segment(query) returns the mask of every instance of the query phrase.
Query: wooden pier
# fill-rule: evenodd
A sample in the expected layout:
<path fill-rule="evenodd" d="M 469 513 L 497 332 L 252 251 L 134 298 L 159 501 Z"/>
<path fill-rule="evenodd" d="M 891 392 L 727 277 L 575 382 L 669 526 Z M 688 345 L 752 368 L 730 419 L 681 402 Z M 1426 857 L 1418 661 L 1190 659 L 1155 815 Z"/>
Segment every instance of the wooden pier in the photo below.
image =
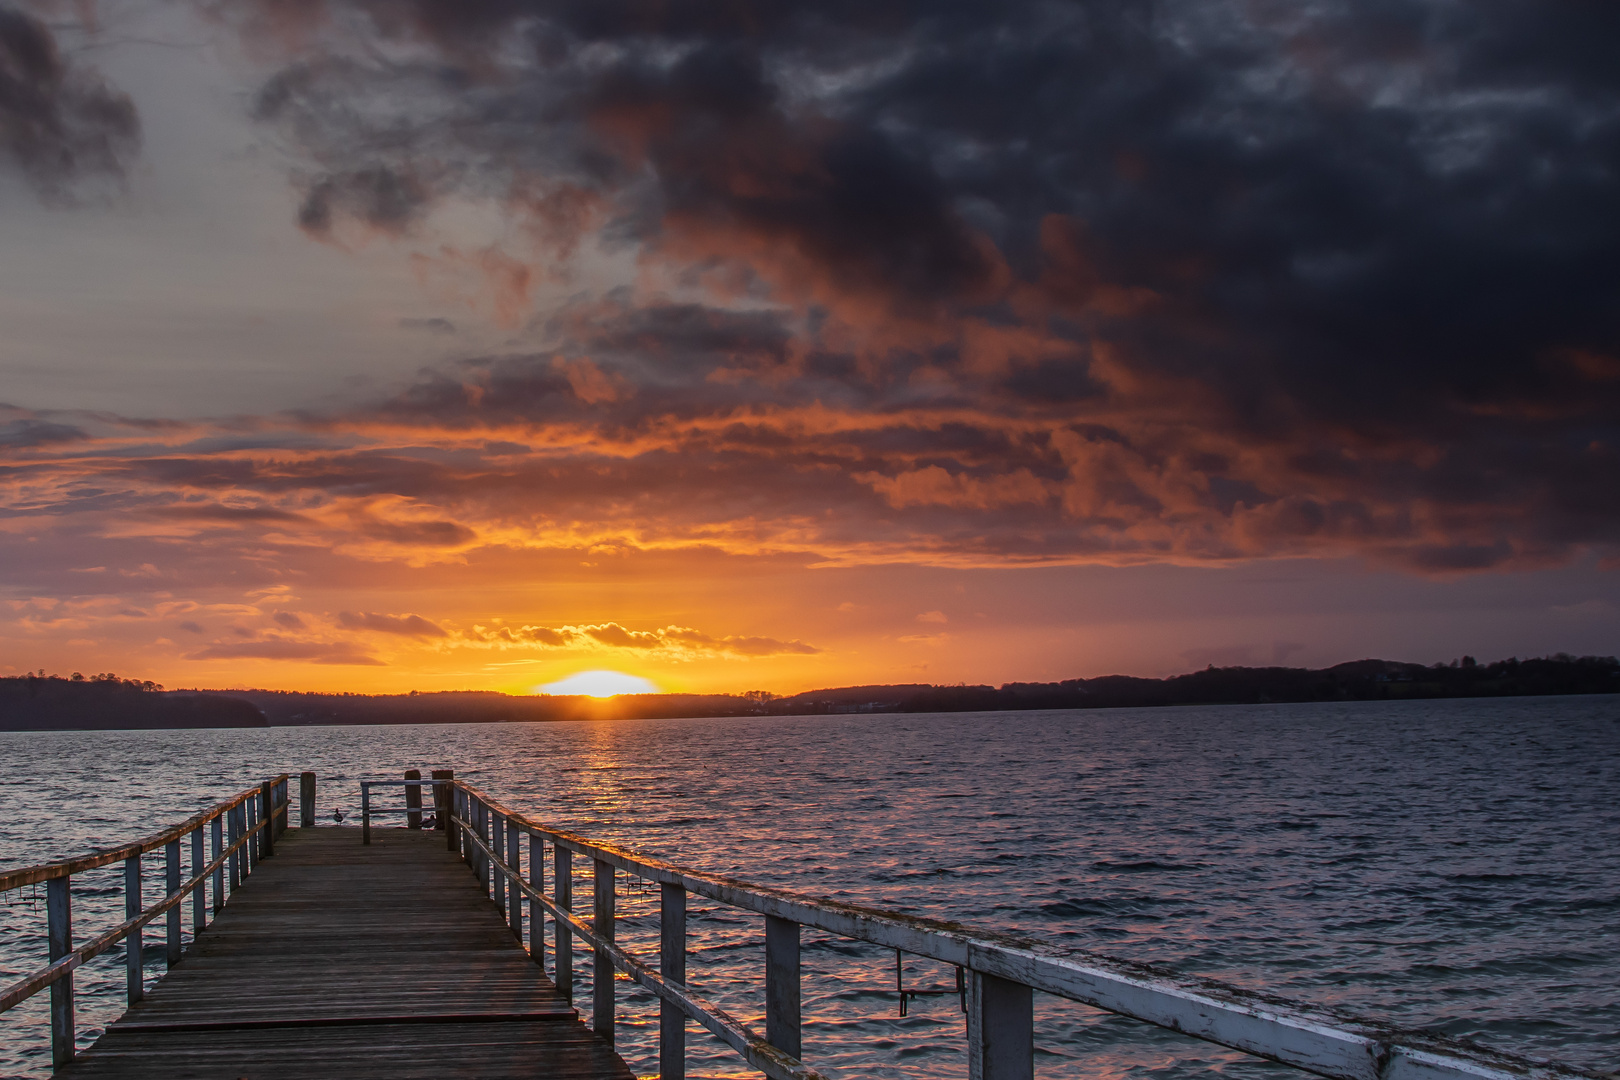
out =
<path fill-rule="evenodd" d="M 443 769 L 426 781 L 413 769 L 402 779 L 361 780 L 361 828 L 315 828 L 315 775 L 300 776 L 300 828 L 289 829 L 289 776 L 276 776 L 144 839 L 64 861 L 0 871 L 0 893 L 45 885 L 48 964 L 0 991 L 0 1014 L 48 989 L 54 1075 L 75 1080 L 255 1080 L 291 1075 L 387 1080 L 528 1077 L 552 1080 L 629 1080 L 631 1072 L 614 1050 L 616 978 L 623 974 L 659 998 L 658 1059 L 661 1080 L 685 1080 L 687 1026 L 695 1022 L 772 1080 L 826 1080 L 802 1046 L 800 940 L 802 927 L 888 949 L 923 957 L 957 967 L 969 1080 L 1034 1080 L 1035 993 L 1067 999 L 1262 1057 L 1332 1080 L 1612 1080 L 1606 1075 L 1308 1007 L 1273 996 L 999 933 L 715 876 L 550 826 L 502 804 Z M 687 982 L 687 897 L 692 894 L 762 918 L 763 1033 L 701 996 Z M 80 1049 L 74 1028 L 74 971 L 123 942 L 129 1010 L 90 1047 Z M 79 943 L 73 928 L 73 877 L 122 863 L 126 920 Z M 617 876 L 659 887 L 660 943 L 655 957 L 631 951 L 615 940 Z M 145 927 L 162 925 L 168 973 L 149 990 L 143 962 Z M 591 1024 L 587 1029 L 569 1003 L 577 948 L 589 969 Z M 143 858 L 162 851 L 163 899 L 145 906 Z M 588 913 L 575 910 L 576 860 L 589 872 Z M 373 830 L 373 815 L 403 813 L 407 829 Z M 403 793 L 403 807 L 373 802 L 373 790 Z M 191 908 L 194 941 L 184 949 L 184 907 Z M 898 1003 L 917 994 L 898 983 Z"/>
<path fill-rule="evenodd" d="M 57 1075 L 75 1080 L 325 1076 L 356 1080 L 446 1080 L 453 1077 L 629 1080 L 631 1073 L 607 1041 L 591 1032 L 524 949 L 458 856 L 446 850 L 443 833 L 387 829 L 363 847 L 359 828 L 288 829 L 275 843 L 275 856 L 260 865 L 173 970 Z"/>

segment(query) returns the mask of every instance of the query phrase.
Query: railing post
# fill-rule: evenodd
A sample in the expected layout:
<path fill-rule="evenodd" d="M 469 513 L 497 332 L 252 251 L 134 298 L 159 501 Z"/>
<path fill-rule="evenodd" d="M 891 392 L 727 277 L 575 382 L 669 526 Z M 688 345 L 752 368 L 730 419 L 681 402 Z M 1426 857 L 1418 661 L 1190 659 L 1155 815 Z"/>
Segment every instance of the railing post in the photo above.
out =
<path fill-rule="evenodd" d="M 126 981 L 127 999 L 130 1005 L 140 1001 L 143 995 L 143 951 L 142 930 L 138 928 L 126 935 Z M 125 919 L 137 917 L 142 912 L 141 879 L 141 856 L 138 854 L 125 859 Z"/>
<path fill-rule="evenodd" d="M 206 928 L 207 914 L 207 880 L 199 881 L 192 894 L 193 902 L 194 938 Z M 203 826 L 199 825 L 191 834 L 191 877 L 201 873 L 207 863 L 205 859 L 205 846 Z"/>
<path fill-rule="evenodd" d="M 273 856 L 276 819 L 274 801 L 273 783 L 267 780 L 262 782 L 260 788 L 260 804 L 259 809 L 260 819 L 264 826 L 260 833 L 261 839 L 259 848 L 261 859 Z"/>
<path fill-rule="evenodd" d="M 62 1069 L 73 1059 L 75 1051 L 74 992 L 74 972 L 69 972 L 51 984 L 51 1035 L 53 1068 Z M 71 877 L 63 876 L 47 880 L 47 922 L 49 959 L 53 964 L 72 951 Z"/>
<path fill-rule="evenodd" d="M 228 857 L 229 881 L 229 889 L 232 894 L 241 886 L 241 867 L 242 849 L 238 848 Z M 240 806 L 235 806 L 228 811 L 228 832 L 227 839 L 230 846 L 234 847 L 241 836 Z"/>
<path fill-rule="evenodd" d="M 801 1057 L 800 925 L 790 920 L 766 915 L 766 1039 L 771 1045 L 795 1058 Z"/>
<path fill-rule="evenodd" d="M 250 875 L 256 866 L 259 856 L 259 834 L 254 830 L 255 820 L 255 801 L 250 795 L 238 806 L 242 817 L 242 835 L 248 839 L 243 848 L 244 857 L 242 867 L 243 879 Z"/>
<path fill-rule="evenodd" d="M 492 823 L 490 808 L 480 799 L 477 804 L 479 836 L 487 849 L 490 845 L 492 834 Z M 480 876 L 486 895 L 490 895 L 493 887 L 493 871 L 486 849 L 480 849 Z"/>
<path fill-rule="evenodd" d="M 361 782 L 362 805 L 362 839 L 363 845 L 371 845 L 370 807 L 370 786 L 368 782 Z"/>
<path fill-rule="evenodd" d="M 573 1000 L 573 982 L 572 971 L 573 937 L 572 930 L 562 920 L 554 920 L 555 942 L 555 984 L 566 1000 L 571 1004 Z M 555 903 L 561 911 L 572 913 L 572 852 L 561 845 L 554 843 Z"/>
<path fill-rule="evenodd" d="M 315 825 L 316 783 L 316 772 L 302 772 L 300 776 L 300 827 L 312 829 Z"/>
<path fill-rule="evenodd" d="M 542 906 L 531 899 L 529 907 L 529 928 L 531 957 L 544 973 L 545 968 L 544 911 Z M 545 894 L 544 845 L 542 835 L 533 832 L 529 836 L 529 883 L 541 895 Z"/>
<path fill-rule="evenodd" d="M 614 970 L 607 952 L 599 947 L 594 950 L 592 979 L 593 989 L 593 1007 L 592 1022 L 593 1030 L 611 1044 L 614 1038 Z M 615 869 L 611 863 L 594 859 L 593 879 L 594 891 L 594 913 L 593 928 L 599 939 L 610 942 L 614 940 L 615 908 Z"/>
<path fill-rule="evenodd" d="M 496 864 L 502 859 L 505 847 L 505 818 L 498 814 L 491 814 L 490 846 L 495 858 L 491 859 L 492 876 L 492 898 L 504 921 L 507 916 L 507 891 L 505 877 Z"/>
<path fill-rule="evenodd" d="M 1028 986 L 970 969 L 968 973 L 968 1031 L 970 1080 L 1033 1080 L 1033 990 Z"/>
<path fill-rule="evenodd" d="M 422 825 L 422 815 L 420 811 L 422 804 L 421 786 L 406 786 L 405 791 L 405 799 L 407 810 L 407 828 L 413 830 L 420 830 Z M 404 774 L 405 780 L 421 780 L 420 769 L 409 769 Z"/>
<path fill-rule="evenodd" d="M 664 882 L 661 886 L 660 909 L 660 973 L 666 981 L 684 985 L 686 977 L 686 890 L 679 885 Z M 661 1080 L 685 1080 L 685 1012 L 669 1000 L 661 1000 L 659 1056 Z"/>
<path fill-rule="evenodd" d="M 171 967 L 180 962 L 182 951 L 182 906 L 178 902 L 166 912 L 166 966 Z M 177 839 L 165 845 L 165 872 L 166 898 L 173 896 L 180 891 L 181 877 L 181 858 L 180 843 Z"/>
<path fill-rule="evenodd" d="M 520 875 L 520 831 L 508 821 L 506 831 L 506 861 L 515 874 L 508 882 L 509 924 L 514 935 L 521 945 L 523 938 L 522 906 L 523 895 L 517 885 Z"/>
<path fill-rule="evenodd" d="M 220 858 L 224 850 L 224 836 L 225 814 L 222 812 L 214 817 L 210 824 L 211 848 L 212 855 L 209 861 L 212 862 Z M 225 901 L 225 866 L 221 865 L 214 872 L 214 891 L 213 908 L 215 915 L 220 911 Z"/>
<path fill-rule="evenodd" d="M 450 851 L 457 850 L 455 826 L 449 820 L 453 812 L 453 800 L 454 790 L 449 784 L 439 784 L 433 786 L 436 828 L 447 832 L 447 846 Z M 453 770 L 440 769 L 431 771 L 431 778 L 435 780 L 452 780 L 454 776 Z"/>

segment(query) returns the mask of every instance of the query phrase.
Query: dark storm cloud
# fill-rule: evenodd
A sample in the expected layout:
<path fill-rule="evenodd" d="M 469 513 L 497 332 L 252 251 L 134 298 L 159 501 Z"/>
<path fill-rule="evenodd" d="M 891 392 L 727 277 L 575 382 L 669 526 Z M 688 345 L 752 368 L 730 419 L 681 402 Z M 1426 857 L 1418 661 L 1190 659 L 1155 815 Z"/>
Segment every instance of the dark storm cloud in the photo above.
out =
<path fill-rule="evenodd" d="M 315 0 L 231 9 L 259 39 L 304 43 L 259 95 L 256 114 L 302 156 L 300 225 L 323 238 L 347 228 L 409 236 L 442 204 L 465 197 L 504 208 L 539 276 L 567 263 L 586 243 L 633 257 L 657 286 L 579 292 L 524 327 L 524 348 L 433 369 L 391 400 L 345 415 L 286 418 L 303 442 L 263 422 L 251 441 L 147 449 L 62 468 L 66 481 L 28 506 L 174 508 L 166 520 L 222 529 L 273 509 L 276 527 L 426 556 L 488 544 L 701 543 L 736 551 L 795 549 L 834 558 L 993 563 L 1207 558 L 1357 552 L 1431 573 L 1543 564 L 1620 538 L 1620 69 L 1607 56 L 1620 31 L 1614 6 L 1572 0 L 1284 5 L 1262 2 L 854 4 Z M 54 433 L 19 429 L 17 454 L 47 455 Z M 15 483 L 41 486 L 39 457 L 18 461 Z"/>
<path fill-rule="evenodd" d="M 66 197 L 80 180 L 119 177 L 139 141 L 139 123 L 132 101 L 90 72 L 73 66 L 63 57 L 51 29 L 36 18 L 9 5 L 0 5 L 0 160 L 21 172 L 38 191 L 50 197 Z"/>

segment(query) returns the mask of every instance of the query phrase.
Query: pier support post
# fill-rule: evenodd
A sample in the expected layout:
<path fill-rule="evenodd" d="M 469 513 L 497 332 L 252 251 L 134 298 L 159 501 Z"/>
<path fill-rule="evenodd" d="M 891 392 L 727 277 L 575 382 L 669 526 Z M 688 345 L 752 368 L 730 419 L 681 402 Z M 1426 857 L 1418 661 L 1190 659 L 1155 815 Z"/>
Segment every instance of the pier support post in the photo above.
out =
<path fill-rule="evenodd" d="M 180 962 L 182 953 L 182 905 L 177 903 L 166 912 L 166 965 L 171 968 Z M 165 844 L 165 874 L 166 898 L 171 897 L 179 892 L 181 883 L 181 858 L 180 843 L 178 839 Z"/>
<path fill-rule="evenodd" d="M 559 920 L 554 922 L 556 962 L 555 984 L 566 1000 L 571 1004 L 573 1000 L 573 979 L 572 975 L 573 935 L 566 923 Z M 573 909 L 572 892 L 572 852 L 554 842 L 555 901 L 560 910 L 571 913 Z"/>
<path fill-rule="evenodd" d="M 75 1053 L 74 973 L 70 971 L 51 984 L 50 992 L 51 1038 L 53 1067 L 60 1070 L 71 1061 Z M 67 876 L 47 880 L 47 928 L 49 961 L 55 963 L 72 951 L 71 879 Z"/>
<path fill-rule="evenodd" d="M 800 925 L 790 920 L 766 915 L 766 1039 L 771 1045 L 795 1058 L 801 1057 Z"/>
<path fill-rule="evenodd" d="M 272 857 L 274 848 L 275 817 L 273 784 L 269 781 L 263 781 L 260 788 L 259 817 L 264 826 L 260 833 L 259 858 Z"/>
<path fill-rule="evenodd" d="M 611 1044 L 614 1037 L 614 970 L 609 956 L 605 950 L 597 948 L 593 956 L 593 1030 Z M 593 928 L 599 938 L 610 942 L 614 940 L 615 908 L 615 869 L 611 864 L 601 860 L 594 860 L 593 882 L 594 888 L 594 915 Z"/>
<path fill-rule="evenodd" d="M 545 969 L 544 910 L 542 906 L 531 899 L 529 907 L 529 940 L 531 957 L 544 973 Z M 529 838 L 529 883 L 541 896 L 545 893 L 544 846 L 543 839 L 538 833 L 530 833 Z"/>
<path fill-rule="evenodd" d="M 487 806 L 480 800 L 474 800 L 472 820 L 478 837 L 487 846 L 490 840 L 490 824 Z M 484 850 L 475 845 L 474 852 L 476 871 L 487 896 L 490 890 L 488 860 Z"/>
<path fill-rule="evenodd" d="M 143 995 L 143 951 L 142 930 L 138 928 L 126 935 L 126 980 L 127 1000 L 132 1005 L 140 1001 Z M 141 893 L 141 856 L 138 854 L 125 859 L 124 887 L 126 919 L 134 918 L 142 912 Z"/>
<path fill-rule="evenodd" d="M 446 831 L 449 851 L 457 850 L 455 830 L 449 819 L 453 812 L 453 788 L 447 784 L 437 784 L 433 786 L 436 830 Z M 434 769 L 430 773 L 432 780 L 452 780 L 454 776 L 453 770 L 443 769 Z"/>
<path fill-rule="evenodd" d="M 229 880 L 229 889 L 233 894 L 241 885 L 241 875 L 242 848 L 236 848 L 228 858 Z M 228 810 L 228 832 L 227 839 L 230 846 L 234 848 L 241 835 L 240 806 Z"/>
<path fill-rule="evenodd" d="M 313 828 L 315 824 L 316 786 L 316 774 L 312 772 L 302 772 L 300 776 L 300 828 Z"/>
<path fill-rule="evenodd" d="M 684 985 L 686 977 L 686 890 L 680 885 L 663 883 L 661 887 L 660 908 L 660 974 L 668 981 Z M 686 1015 L 680 1007 L 667 1000 L 661 1000 L 659 1056 L 661 1080 L 685 1080 L 685 1031 Z"/>
<path fill-rule="evenodd" d="M 968 970 L 968 1031 L 970 1080 L 1033 1080 L 1033 992 L 1030 987 L 981 972 Z"/>
<path fill-rule="evenodd" d="M 407 828 L 413 830 L 420 830 L 422 826 L 422 795 L 420 786 L 405 786 L 405 799 L 407 810 Z M 421 772 L 417 769 L 409 769 L 404 774 L 404 780 L 421 780 Z"/>
<path fill-rule="evenodd" d="M 508 882 L 508 921 L 513 934 L 521 944 L 523 938 L 523 895 L 517 884 L 521 875 L 520 859 L 521 855 L 521 832 L 508 821 L 506 833 L 506 861 L 513 871 L 513 875 Z"/>
<path fill-rule="evenodd" d="M 207 922 L 207 879 L 198 882 L 192 893 L 193 909 L 194 937 L 202 932 Z M 191 875 L 194 876 L 202 872 L 207 863 L 205 859 L 205 846 L 203 826 L 199 825 L 191 834 Z"/>
<path fill-rule="evenodd" d="M 494 902 L 504 922 L 507 916 L 507 898 L 506 877 L 496 864 L 502 861 L 506 845 L 505 840 L 505 818 L 498 814 L 491 814 L 490 849 L 495 857 L 491 860 L 492 872 L 492 886 Z"/>
<path fill-rule="evenodd" d="M 259 834 L 254 830 L 256 807 L 256 800 L 249 795 L 238 807 L 241 818 L 242 835 L 248 838 L 242 849 L 244 857 L 242 864 L 242 875 L 244 879 L 251 874 L 259 859 Z"/>
<path fill-rule="evenodd" d="M 370 802 L 370 790 L 369 783 L 362 782 L 361 786 L 362 806 L 362 845 L 371 845 Z"/>
<path fill-rule="evenodd" d="M 224 813 L 214 816 L 210 824 L 211 852 L 210 862 L 220 859 L 224 849 Z M 214 893 L 213 902 L 213 910 L 216 915 L 221 909 L 225 901 L 225 866 L 221 865 L 214 871 L 213 882 Z"/>

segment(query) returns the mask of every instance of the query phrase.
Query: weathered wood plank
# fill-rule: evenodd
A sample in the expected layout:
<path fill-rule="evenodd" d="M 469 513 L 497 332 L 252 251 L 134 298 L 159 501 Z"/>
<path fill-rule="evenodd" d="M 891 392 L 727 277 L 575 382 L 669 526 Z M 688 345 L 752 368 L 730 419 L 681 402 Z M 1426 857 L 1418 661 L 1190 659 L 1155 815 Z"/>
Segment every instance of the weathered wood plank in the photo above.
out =
<path fill-rule="evenodd" d="M 362 846 L 357 828 L 290 829 L 173 969 L 60 1076 L 71 1078 L 231 1078 L 282 1075 L 343 1075 L 345 1080 L 512 1076 L 628 1080 L 631 1074 L 606 1040 L 591 1032 L 514 936 L 497 906 L 432 832 L 376 828 L 371 846 Z"/>

